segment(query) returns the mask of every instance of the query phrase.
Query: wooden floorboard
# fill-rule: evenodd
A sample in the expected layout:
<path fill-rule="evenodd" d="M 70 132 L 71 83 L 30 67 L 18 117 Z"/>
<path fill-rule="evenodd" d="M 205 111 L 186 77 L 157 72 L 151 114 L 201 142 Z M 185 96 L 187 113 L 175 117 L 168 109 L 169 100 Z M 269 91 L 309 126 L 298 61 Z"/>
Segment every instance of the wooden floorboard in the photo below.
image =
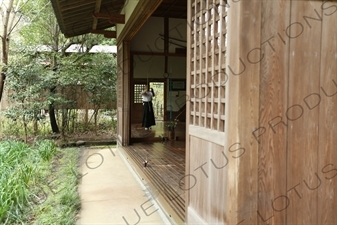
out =
<path fill-rule="evenodd" d="M 185 200 L 183 186 L 178 186 L 184 184 L 182 181 L 185 175 L 185 141 L 165 141 L 167 142 L 141 143 L 136 143 L 130 146 L 122 147 L 133 160 L 137 167 L 141 168 L 144 173 L 156 188 L 166 200 L 167 202 L 182 220 L 184 221 L 185 215 Z M 143 163 L 146 159 L 148 163 L 147 167 L 144 167 Z"/>
<path fill-rule="evenodd" d="M 156 125 L 151 127 L 151 130 L 147 130 L 146 131 L 144 127 L 142 127 L 141 123 L 135 124 L 131 124 L 131 138 L 134 143 L 139 142 L 144 142 L 144 140 L 152 141 L 158 141 L 160 142 L 162 140 L 161 137 L 167 137 L 167 124 L 171 123 L 170 122 L 164 121 L 156 121 Z M 185 123 L 183 122 L 177 122 L 176 124 L 175 133 L 177 134 L 175 134 L 178 140 L 185 140 Z"/>

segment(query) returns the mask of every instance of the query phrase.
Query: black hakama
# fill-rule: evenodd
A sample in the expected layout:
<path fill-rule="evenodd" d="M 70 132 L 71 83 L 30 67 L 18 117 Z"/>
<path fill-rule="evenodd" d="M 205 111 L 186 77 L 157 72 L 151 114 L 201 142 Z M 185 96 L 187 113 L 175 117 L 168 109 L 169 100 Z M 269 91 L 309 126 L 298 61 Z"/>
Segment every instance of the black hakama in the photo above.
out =
<path fill-rule="evenodd" d="M 151 100 L 150 102 L 143 102 L 143 112 L 142 127 L 149 128 L 154 125 L 155 125 L 155 120 L 153 108 L 153 107 Z"/>

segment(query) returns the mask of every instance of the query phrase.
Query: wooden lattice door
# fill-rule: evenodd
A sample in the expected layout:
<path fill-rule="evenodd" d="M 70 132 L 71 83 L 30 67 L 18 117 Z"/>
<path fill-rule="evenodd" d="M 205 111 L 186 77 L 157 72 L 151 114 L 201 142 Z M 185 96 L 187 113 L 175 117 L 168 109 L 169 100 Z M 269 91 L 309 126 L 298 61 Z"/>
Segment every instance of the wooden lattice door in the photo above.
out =
<path fill-rule="evenodd" d="M 224 201 L 223 196 L 215 196 L 216 192 L 212 191 L 211 183 L 218 183 L 218 188 L 223 188 L 222 184 L 216 180 L 222 180 L 222 172 L 215 173 L 210 176 L 208 172 L 210 164 L 208 159 L 213 159 L 213 162 L 220 165 L 224 164 L 226 159 L 221 154 L 225 144 L 225 139 L 226 83 L 228 79 L 225 71 L 226 49 L 226 4 L 224 1 L 208 0 L 191 0 L 188 4 L 188 35 L 189 41 L 187 62 L 191 63 L 187 67 L 187 84 L 189 96 L 187 104 L 187 127 L 186 160 L 187 158 L 186 171 L 185 188 L 188 194 L 186 199 L 187 219 L 189 224 L 199 224 L 205 222 L 204 218 L 210 217 L 210 210 L 212 203 L 212 199 L 218 201 Z M 222 215 L 218 215 L 213 221 L 215 223 L 223 221 Z"/>

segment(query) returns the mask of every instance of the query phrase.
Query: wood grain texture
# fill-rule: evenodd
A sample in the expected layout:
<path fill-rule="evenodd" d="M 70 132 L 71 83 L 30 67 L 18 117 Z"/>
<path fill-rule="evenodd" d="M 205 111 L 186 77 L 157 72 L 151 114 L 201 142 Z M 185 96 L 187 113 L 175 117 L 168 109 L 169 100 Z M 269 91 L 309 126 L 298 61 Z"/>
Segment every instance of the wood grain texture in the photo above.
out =
<path fill-rule="evenodd" d="M 118 45 L 117 62 L 118 62 L 117 69 L 117 100 L 118 98 L 117 105 L 118 112 L 117 125 L 117 135 L 119 143 L 124 146 L 130 144 L 131 131 L 130 116 L 130 83 L 131 85 L 130 78 L 130 46 L 129 42 L 123 41 Z"/>
<path fill-rule="evenodd" d="M 213 117 L 211 124 L 216 120 L 214 108 L 209 113 L 201 101 L 191 105 L 194 110 L 190 117 L 192 126 L 189 134 L 189 173 L 193 172 L 197 165 L 204 167 L 205 173 L 199 169 L 198 182 L 190 194 L 188 204 L 196 220 L 217 224 L 333 224 L 337 222 L 336 210 L 337 172 L 336 158 L 337 108 L 337 2 L 307 1 L 279 1 L 258 0 L 232 3 L 228 12 L 228 29 L 226 72 L 229 78 L 226 85 L 225 132 L 223 149 L 220 135 L 216 135 L 212 144 L 212 133 L 207 133 L 197 134 L 198 130 L 194 126 L 208 124 L 207 120 L 201 121 L 202 108 Z M 192 74 L 191 85 L 195 87 L 201 79 L 203 70 L 202 61 L 203 52 L 197 42 L 202 42 L 202 35 L 201 30 L 190 33 L 193 40 L 191 67 L 196 69 Z M 246 151 L 236 159 L 229 156 L 240 147 Z M 215 169 L 214 165 L 224 165 L 226 159 L 219 156 L 223 152 L 228 158 L 228 162 L 222 170 Z M 205 102 L 216 102 L 215 95 Z M 216 54 L 207 43 L 205 49 Z M 195 5 L 204 3 L 196 0 L 189 3 Z M 202 158 L 216 159 L 210 163 Z M 216 69 L 213 61 L 211 71 Z"/>
<path fill-rule="evenodd" d="M 271 202 L 274 198 L 287 193 L 286 178 L 287 161 L 286 157 L 287 149 L 287 128 L 281 121 L 287 108 L 288 76 L 288 67 L 289 43 L 286 43 L 278 36 L 290 22 L 290 1 L 262 1 L 262 19 L 261 23 L 262 29 L 261 33 L 262 37 L 261 51 L 263 55 L 261 63 L 260 88 L 260 112 L 259 127 L 252 133 L 259 143 L 259 158 L 258 171 L 259 175 L 258 206 L 258 224 L 265 224 L 264 219 L 269 224 L 286 224 L 286 211 L 278 212 L 274 212 Z"/>
<path fill-rule="evenodd" d="M 328 10 L 323 10 L 322 41 L 320 80 L 321 89 L 318 93 L 321 98 L 321 101 L 319 105 L 319 140 L 318 163 L 318 174 L 322 180 L 322 184 L 318 189 L 318 218 L 319 224 L 335 224 L 337 221 L 337 216 L 336 212 L 337 206 L 337 178 L 335 177 L 336 171 L 328 172 L 337 167 L 336 163 L 337 159 L 337 153 L 336 149 L 337 145 L 337 92 L 337 24 L 337 12 L 330 14 L 334 11 L 330 9 Z M 337 2 L 335 2 L 324 4 L 323 9 L 334 5 L 337 9 Z"/>
<path fill-rule="evenodd" d="M 288 108 L 286 114 L 288 129 L 287 177 L 287 186 L 288 190 L 287 195 L 289 199 L 289 205 L 287 208 L 287 224 L 318 224 L 317 209 L 317 190 L 311 190 L 306 186 L 304 182 L 313 188 L 317 186 L 318 181 L 315 175 L 318 169 L 318 136 L 319 112 L 318 108 L 309 111 L 304 104 L 303 99 L 310 94 L 319 92 L 320 87 L 321 35 L 322 24 L 318 21 L 310 21 L 310 28 L 305 22 L 303 16 L 315 16 L 315 8 L 320 13 L 321 2 L 317 1 L 291 1 L 291 23 L 286 30 L 286 34 L 290 43 L 289 68 L 289 81 Z"/>
<path fill-rule="evenodd" d="M 131 93 L 131 83 L 130 58 L 131 60 L 130 51 L 130 42 L 128 41 L 124 41 L 123 44 L 123 52 L 124 50 L 123 56 L 124 60 L 123 61 L 123 68 L 124 66 L 123 73 L 123 105 L 124 103 L 123 111 L 124 115 L 129 115 L 123 117 L 123 128 L 124 128 L 123 132 L 123 136 L 124 140 L 123 141 L 123 145 L 128 145 L 130 144 L 131 132 L 131 125 L 130 121 L 131 115 L 130 105 Z"/>
<path fill-rule="evenodd" d="M 224 189 L 226 177 L 223 169 L 228 165 L 228 156 L 224 156 L 223 146 L 213 143 L 208 140 L 200 139 L 190 135 L 190 146 L 193 151 L 193 155 L 191 155 L 190 168 L 191 173 L 187 175 L 191 177 L 189 190 L 190 194 L 190 200 L 189 207 L 196 211 L 201 218 L 209 224 L 215 223 L 220 224 L 224 223 L 224 219 L 225 215 L 223 209 L 226 199 Z"/>
<path fill-rule="evenodd" d="M 224 113 L 225 107 L 225 98 L 224 87 L 226 78 L 223 73 L 225 62 L 225 46 L 226 29 L 221 29 L 226 27 L 226 8 L 221 1 L 203 0 L 190 0 L 188 3 L 188 33 L 189 41 L 187 61 L 191 63 L 187 67 L 187 93 L 190 98 L 188 102 L 187 109 L 188 122 L 186 136 L 187 134 L 186 153 L 186 170 L 187 176 L 186 187 L 189 188 L 186 201 L 187 223 L 192 223 L 197 221 L 209 224 L 214 223 L 221 224 L 225 222 L 224 203 L 225 197 L 224 188 L 226 181 L 224 170 L 219 171 L 216 167 L 212 169 L 212 162 L 221 165 L 226 163 L 226 157 L 223 157 L 225 136 L 224 129 L 224 125 L 225 117 Z M 222 193 L 215 192 L 221 186 Z M 216 162 L 210 160 L 214 157 Z"/>
<path fill-rule="evenodd" d="M 189 131 L 189 127 L 187 124 L 191 124 L 192 123 L 190 114 L 191 110 L 191 101 L 190 103 L 191 89 L 187 88 L 186 92 L 186 96 L 188 96 L 186 100 L 186 131 L 185 158 L 185 174 L 189 174 L 191 173 L 190 168 L 190 158 L 191 153 L 190 146 Z M 192 31 L 190 26 L 187 26 L 187 43 L 190 43 L 190 47 L 187 47 L 186 62 L 187 62 L 186 69 L 186 81 L 187 87 L 191 87 L 191 71 L 193 70 L 192 65 L 192 59 L 191 54 L 193 54 L 192 44 L 193 40 L 192 35 Z M 192 0 L 188 0 L 187 3 L 187 23 L 190 24 L 192 23 L 192 11 L 191 13 Z M 188 210 L 188 208 L 190 200 L 190 195 L 189 191 L 186 191 L 185 196 L 185 212 L 189 211 Z M 184 189 L 188 189 L 185 187 L 189 187 L 190 183 L 189 179 L 187 176 L 184 180 L 185 184 Z M 186 213 L 185 216 L 185 222 L 189 221 L 189 217 L 188 213 Z"/>
<path fill-rule="evenodd" d="M 118 44 L 122 41 L 131 41 L 134 36 L 144 24 L 149 17 L 150 17 L 157 7 L 161 4 L 162 0 L 153 0 L 149 1 L 139 1 L 136 6 L 129 18 L 126 18 L 126 24 L 123 28 L 123 30 L 119 32 L 119 34 L 117 38 L 117 44 Z"/>
<path fill-rule="evenodd" d="M 123 115 L 124 117 L 123 110 L 123 94 L 122 96 L 123 90 L 123 59 L 124 61 L 123 43 L 119 44 L 118 43 L 117 60 L 117 65 L 118 63 L 117 72 L 117 108 L 118 112 L 117 117 L 117 138 L 119 143 L 122 144 L 123 142 L 123 136 L 122 138 L 123 132 Z"/>
<path fill-rule="evenodd" d="M 225 148 L 227 152 L 231 144 L 238 143 L 246 149 L 245 154 L 237 160 L 230 160 L 226 172 L 228 179 L 226 182 L 226 194 L 227 199 L 225 209 L 227 224 L 257 224 L 257 217 L 255 213 L 239 213 L 241 206 L 247 203 L 246 207 L 253 212 L 257 209 L 258 173 L 258 144 L 253 138 L 251 134 L 253 130 L 259 126 L 259 84 L 260 64 L 247 63 L 247 56 L 250 50 L 260 47 L 261 39 L 261 1 L 241 1 L 232 4 L 228 12 L 228 57 L 226 70 L 228 74 L 229 78 L 226 88 L 229 90 L 226 92 L 228 112 L 226 119 L 227 142 Z"/>
<path fill-rule="evenodd" d="M 137 143 L 130 146 L 121 147 L 132 160 L 137 170 L 142 170 L 141 174 L 147 177 L 142 176 L 142 180 L 146 183 L 146 190 L 144 190 L 145 194 L 148 195 L 160 202 L 165 209 L 167 213 L 173 217 L 173 219 L 178 219 L 180 223 L 185 220 L 185 203 L 184 198 L 186 193 L 180 185 L 183 181 L 185 170 L 185 143 L 180 141 L 172 141 L 174 142 L 156 143 Z M 143 164 L 144 160 L 148 160 L 148 164 L 145 168 Z M 161 197 L 167 202 L 161 201 Z"/>

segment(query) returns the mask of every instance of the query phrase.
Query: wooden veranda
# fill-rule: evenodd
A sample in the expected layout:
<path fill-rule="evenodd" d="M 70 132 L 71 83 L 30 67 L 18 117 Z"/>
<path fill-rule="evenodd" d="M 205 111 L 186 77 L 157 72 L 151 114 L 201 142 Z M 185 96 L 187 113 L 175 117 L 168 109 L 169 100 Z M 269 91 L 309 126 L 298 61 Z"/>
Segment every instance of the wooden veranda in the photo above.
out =
<path fill-rule="evenodd" d="M 167 217 L 173 217 L 174 220 L 185 221 L 185 192 L 184 188 L 185 166 L 185 141 L 168 141 L 164 142 L 156 142 L 138 143 L 128 146 L 120 147 L 125 151 L 127 159 L 131 161 L 135 168 L 139 173 L 140 176 L 145 176 L 140 179 L 145 181 L 147 185 L 153 191 L 149 191 L 152 198 L 160 201 L 159 194 L 164 201 L 159 203 L 164 206 L 164 210 L 168 213 Z M 146 166 L 144 164 L 145 160 L 148 162 Z"/>

